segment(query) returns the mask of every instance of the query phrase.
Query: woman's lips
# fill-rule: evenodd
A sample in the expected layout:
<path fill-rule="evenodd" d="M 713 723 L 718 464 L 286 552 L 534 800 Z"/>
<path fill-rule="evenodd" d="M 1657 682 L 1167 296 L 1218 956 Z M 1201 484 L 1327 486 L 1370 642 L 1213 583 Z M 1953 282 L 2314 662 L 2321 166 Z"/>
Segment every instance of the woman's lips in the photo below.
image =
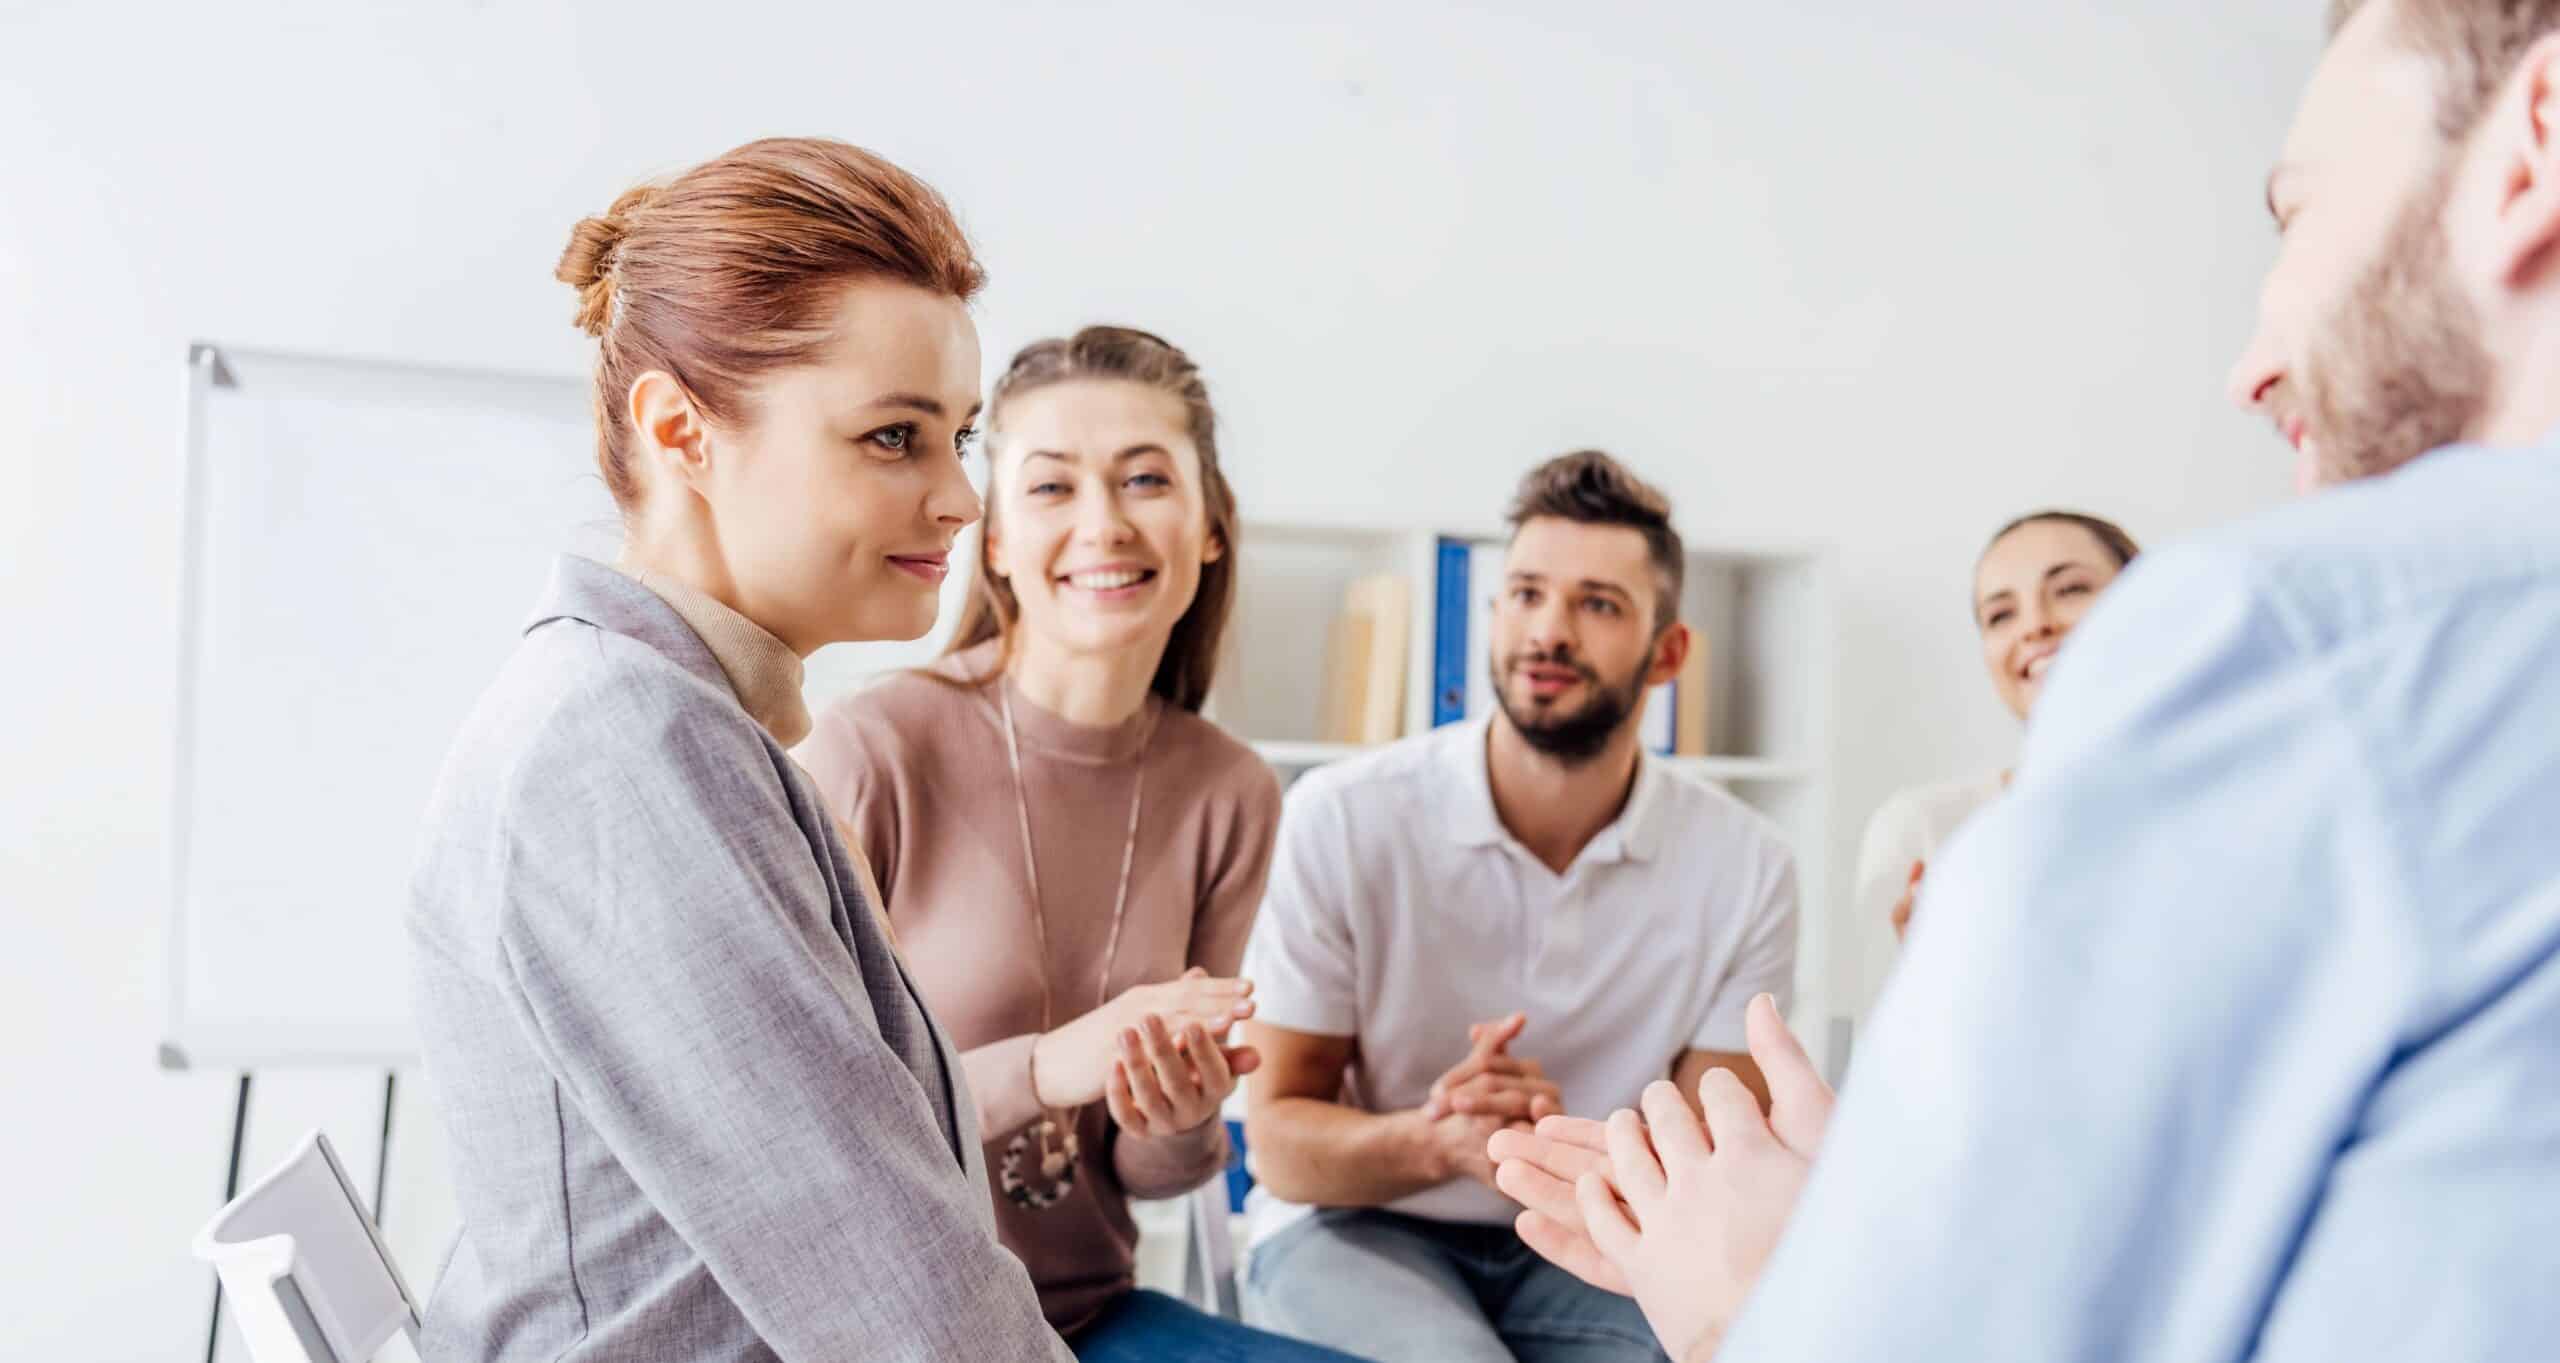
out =
<path fill-rule="evenodd" d="M 889 561 L 901 570 L 927 583 L 938 585 L 947 577 L 949 566 L 947 554 L 889 556 Z"/>
<path fill-rule="evenodd" d="M 1149 592 L 1158 579 L 1157 570 L 1126 564 L 1076 570 L 1059 576 L 1056 581 L 1060 588 L 1095 604 L 1116 605 L 1132 602 Z"/>

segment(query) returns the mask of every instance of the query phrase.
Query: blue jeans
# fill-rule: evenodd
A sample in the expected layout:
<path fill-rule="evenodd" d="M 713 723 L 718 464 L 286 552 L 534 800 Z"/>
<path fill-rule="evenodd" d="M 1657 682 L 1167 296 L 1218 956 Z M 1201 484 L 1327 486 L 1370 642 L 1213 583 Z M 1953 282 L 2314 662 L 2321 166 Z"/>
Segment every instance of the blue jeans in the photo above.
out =
<path fill-rule="evenodd" d="M 1320 1210 L 1256 1246 L 1250 1257 L 1246 1295 L 1249 1319 L 1349 1352 L 1393 1363 L 1668 1363 L 1634 1301 L 1592 1287 L 1535 1255 L 1509 1226 L 1440 1223 L 1377 1210 Z"/>
<path fill-rule="evenodd" d="M 1147 1290 L 1135 1290 L 1122 1297 L 1068 1342 L 1080 1363 L 1288 1363 L 1358 1363 L 1334 1351 L 1258 1330 L 1200 1311 L 1175 1298 Z"/>

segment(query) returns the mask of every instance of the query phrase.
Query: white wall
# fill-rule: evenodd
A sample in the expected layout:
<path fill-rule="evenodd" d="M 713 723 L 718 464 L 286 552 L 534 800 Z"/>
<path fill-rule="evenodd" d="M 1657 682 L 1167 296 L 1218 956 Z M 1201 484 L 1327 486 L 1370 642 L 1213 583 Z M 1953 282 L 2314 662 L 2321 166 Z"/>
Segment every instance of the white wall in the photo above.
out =
<path fill-rule="evenodd" d="M 2007 513 L 2053 501 L 2107 511 L 2154 540 L 2270 502 L 2286 481 L 2272 443 L 2218 400 L 2268 250 L 2256 186 L 2317 43 L 2309 0 L 1880 4 L 1291 5 L 1288 18 L 1203 15 L 1193 6 L 601 4 L 573 13 L 482 3 L 372 7 L 237 0 L 224 5 L 0 7 L 0 728 L 0 1225 L 0 1357 L 165 1360 L 197 1350 L 206 1283 L 182 1249 L 220 1186 L 228 1079 L 153 1071 L 172 650 L 178 362 L 187 339 L 563 372 L 583 363 L 567 290 L 547 278 L 569 224 L 630 182 L 768 132 L 834 133 L 875 147 L 929 176 L 963 208 L 995 276 L 980 315 L 991 364 L 1033 334 L 1109 317 L 1160 329 L 1203 357 L 1222 402 L 1244 503 L 1265 516 L 1490 520 L 1517 470 L 1572 444 L 1610 447 L 1666 484 L 1697 531 L 1832 540 L 1843 551 L 1836 885 L 1866 811 L 1900 783 L 2000 764 L 2014 740 L 1975 663 L 1961 595 L 1977 540 Z M 369 1149 L 365 1080 L 279 1080 L 260 1150 L 314 1119 Z M 436 1153 L 423 1109 L 409 1110 L 411 1171 Z M 425 1198 L 404 1178 L 391 1195 L 394 1227 Z"/>

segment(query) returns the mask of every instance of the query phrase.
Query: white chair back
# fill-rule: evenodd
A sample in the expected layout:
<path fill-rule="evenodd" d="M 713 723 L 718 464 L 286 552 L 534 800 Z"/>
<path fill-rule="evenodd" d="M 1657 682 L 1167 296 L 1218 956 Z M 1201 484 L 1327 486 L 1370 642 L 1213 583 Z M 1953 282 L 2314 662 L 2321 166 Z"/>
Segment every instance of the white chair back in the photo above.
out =
<path fill-rule="evenodd" d="M 286 1161 L 216 1214 L 197 1236 L 192 1252 L 215 1266 L 226 1300 L 256 1363 L 365 1363 L 395 1335 L 415 1335 L 420 1323 L 416 1303 L 324 1133 L 313 1130 Z"/>

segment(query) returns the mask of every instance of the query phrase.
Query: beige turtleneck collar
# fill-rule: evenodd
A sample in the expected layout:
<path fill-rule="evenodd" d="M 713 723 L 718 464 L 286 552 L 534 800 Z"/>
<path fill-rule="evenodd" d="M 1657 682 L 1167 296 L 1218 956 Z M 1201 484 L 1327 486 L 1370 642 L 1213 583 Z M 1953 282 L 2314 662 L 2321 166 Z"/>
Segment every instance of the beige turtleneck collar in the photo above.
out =
<path fill-rule="evenodd" d="M 803 693 L 805 661 L 775 636 L 740 613 L 698 589 L 663 574 L 651 572 L 623 562 L 619 569 L 663 599 L 703 641 L 727 678 L 742 707 L 786 749 L 798 744 L 810 732 L 811 720 Z"/>

